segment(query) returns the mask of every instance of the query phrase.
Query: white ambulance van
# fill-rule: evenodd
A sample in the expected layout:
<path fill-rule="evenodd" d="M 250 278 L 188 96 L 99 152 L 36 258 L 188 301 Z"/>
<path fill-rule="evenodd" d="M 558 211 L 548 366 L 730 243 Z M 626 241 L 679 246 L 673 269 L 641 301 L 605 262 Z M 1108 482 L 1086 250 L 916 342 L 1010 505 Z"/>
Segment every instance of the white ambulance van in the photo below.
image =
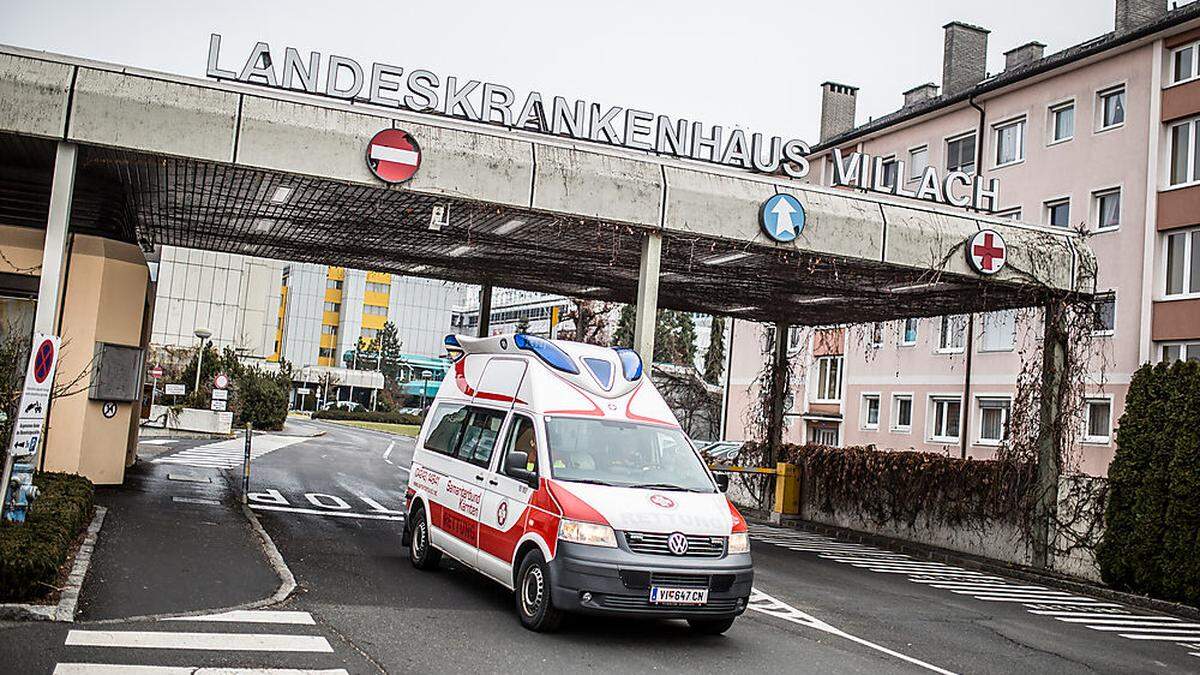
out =
<path fill-rule="evenodd" d="M 448 336 L 445 344 L 453 362 L 418 436 L 406 496 L 407 515 L 403 541 L 416 568 L 433 569 L 444 553 L 515 591 L 516 612 L 527 629 L 553 631 L 566 613 L 686 619 L 696 632 L 723 633 L 746 608 L 753 577 L 746 522 L 723 493 L 728 480 L 716 480 L 649 379 L 636 352 L 516 334 L 483 338 Z"/>

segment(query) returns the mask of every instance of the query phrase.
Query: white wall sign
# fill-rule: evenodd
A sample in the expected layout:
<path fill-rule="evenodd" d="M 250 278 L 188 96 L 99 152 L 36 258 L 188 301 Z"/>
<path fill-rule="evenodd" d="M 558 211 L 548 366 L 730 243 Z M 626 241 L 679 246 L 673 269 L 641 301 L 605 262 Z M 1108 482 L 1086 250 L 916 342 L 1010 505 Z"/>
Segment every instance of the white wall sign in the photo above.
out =
<path fill-rule="evenodd" d="M 186 395 L 186 385 L 182 384 L 164 384 L 164 391 L 165 395 Z"/>
<path fill-rule="evenodd" d="M 224 389 L 214 389 L 212 392 L 212 400 L 228 400 L 228 391 Z"/>
<path fill-rule="evenodd" d="M 210 409 L 213 411 L 227 411 L 227 400 L 215 399 L 211 401 Z"/>
<path fill-rule="evenodd" d="M 913 182 L 914 189 L 904 187 L 908 177 L 904 160 L 888 160 L 855 151 L 845 157 L 839 148 L 832 149 L 832 185 L 854 187 L 887 194 L 924 200 L 959 207 L 966 207 L 989 212 L 995 211 L 999 202 L 999 180 L 995 178 L 986 179 L 959 171 L 951 171 L 941 178 L 934 166 L 927 167 L 919 180 Z M 895 161 L 895 172 L 885 170 L 885 165 Z M 892 185 L 887 184 L 889 172 L 892 177 Z"/>

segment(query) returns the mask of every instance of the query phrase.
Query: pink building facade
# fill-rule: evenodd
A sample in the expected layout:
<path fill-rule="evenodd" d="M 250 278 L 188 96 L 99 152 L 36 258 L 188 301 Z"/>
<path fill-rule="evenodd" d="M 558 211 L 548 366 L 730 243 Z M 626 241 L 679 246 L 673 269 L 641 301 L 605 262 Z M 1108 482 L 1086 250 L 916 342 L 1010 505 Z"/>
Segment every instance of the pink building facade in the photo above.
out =
<path fill-rule="evenodd" d="M 923 85 L 905 93 L 905 105 L 897 112 L 854 127 L 854 87 L 829 83 L 823 87 L 822 136 L 811 157 L 812 181 L 834 186 L 834 149 L 844 159 L 856 151 L 881 160 L 874 165 L 899 201 L 916 190 L 926 166 L 944 174 L 956 170 L 1000 183 L 999 197 L 992 205 L 996 214 L 1031 223 L 1086 229 L 1099 264 L 1091 363 L 1072 470 L 1104 476 L 1115 451 L 1115 433 L 1132 373 L 1144 362 L 1200 356 L 1200 127 L 1200 2 L 1168 12 L 1165 0 L 1117 0 L 1116 27 L 1111 33 L 1045 57 L 1038 42 L 1007 51 L 1005 71 L 986 74 L 987 31 L 961 23 L 948 24 L 942 87 Z M 991 457 L 1006 438 L 1017 378 L 1041 332 L 1042 320 L 1036 309 L 962 316 L 922 318 L 877 325 L 794 329 L 789 339 L 796 365 L 785 440 L 919 450 L 980 458 Z M 733 330 L 726 436 L 732 439 L 752 438 L 757 376 L 766 366 L 770 328 L 739 320 Z"/>

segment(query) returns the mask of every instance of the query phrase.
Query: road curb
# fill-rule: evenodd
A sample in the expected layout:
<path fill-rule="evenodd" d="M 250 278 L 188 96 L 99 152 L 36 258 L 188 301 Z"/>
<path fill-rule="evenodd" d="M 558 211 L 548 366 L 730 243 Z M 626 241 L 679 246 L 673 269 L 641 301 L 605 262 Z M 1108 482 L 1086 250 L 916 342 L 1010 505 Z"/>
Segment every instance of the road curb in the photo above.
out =
<path fill-rule="evenodd" d="M 271 538 L 252 511 L 246 505 L 238 505 L 258 538 L 263 551 L 280 581 L 280 585 L 271 596 L 257 600 L 223 607 L 177 612 L 98 620 L 86 623 L 93 624 L 109 624 L 139 621 L 157 621 L 182 617 L 195 617 L 240 610 L 257 609 L 278 604 L 287 599 L 297 588 L 295 578 Z"/>
<path fill-rule="evenodd" d="M 1119 591 L 1061 575 L 1049 573 L 1029 567 L 995 561 L 946 549 L 814 522 L 798 520 L 780 525 L 756 518 L 757 524 L 804 530 L 853 542 L 873 545 L 895 551 L 918 556 L 936 562 L 943 562 L 978 571 L 1001 574 L 1022 580 L 1035 582 L 1070 592 L 1089 595 L 1169 615 L 1196 620 L 1200 620 L 1200 608 Z"/>
<path fill-rule="evenodd" d="M 86 534 L 75 556 L 66 586 L 61 591 L 58 603 L 54 605 L 40 605 L 25 603 L 9 603 L 0 605 L 0 618 L 7 620 L 73 622 L 82 585 L 87 573 L 98 536 L 107 512 L 106 507 L 96 505 L 93 517 L 87 528 Z"/>

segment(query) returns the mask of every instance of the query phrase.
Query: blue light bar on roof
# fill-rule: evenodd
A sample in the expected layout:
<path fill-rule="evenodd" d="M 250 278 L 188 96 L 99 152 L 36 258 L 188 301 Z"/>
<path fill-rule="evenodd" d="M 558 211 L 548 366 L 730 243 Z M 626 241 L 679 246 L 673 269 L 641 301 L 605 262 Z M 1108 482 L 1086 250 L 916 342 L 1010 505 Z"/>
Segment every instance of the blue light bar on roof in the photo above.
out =
<path fill-rule="evenodd" d="M 642 361 L 639 355 L 632 349 L 622 347 L 614 348 L 622 365 L 625 378 L 629 381 L 635 381 L 641 378 L 643 369 Z"/>
<path fill-rule="evenodd" d="M 577 374 L 581 371 L 567 354 L 548 340 L 526 334 L 519 333 L 513 336 L 513 344 L 520 349 L 531 351 L 542 361 L 553 368 L 572 374 Z"/>
<path fill-rule="evenodd" d="M 444 339 L 444 345 L 447 351 L 447 354 L 452 362 L 456 362 L 466 355 L 457 338 L 454 334 L 448 334 Z"/>

